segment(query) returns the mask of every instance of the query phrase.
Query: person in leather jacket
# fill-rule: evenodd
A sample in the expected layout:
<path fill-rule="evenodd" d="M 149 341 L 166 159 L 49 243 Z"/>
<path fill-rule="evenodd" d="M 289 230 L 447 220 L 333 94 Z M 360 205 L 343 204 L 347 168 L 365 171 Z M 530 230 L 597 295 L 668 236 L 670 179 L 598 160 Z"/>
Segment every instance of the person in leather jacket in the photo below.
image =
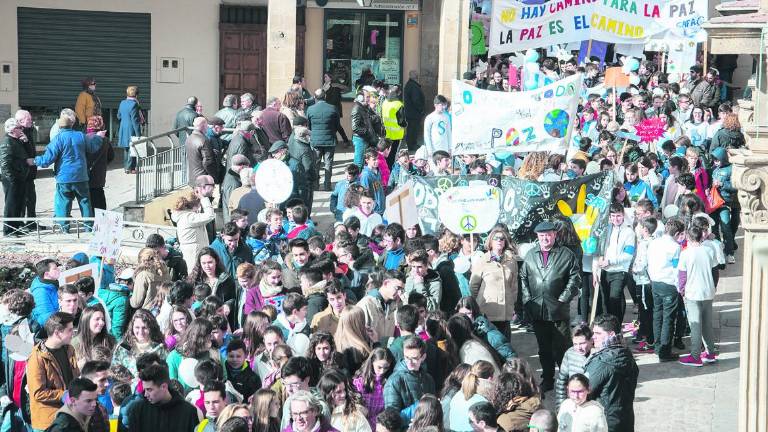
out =
<path fill-rule="evenodd" d="M 569 347 L 570 337 L 570 325 L 569 309 L 571 299 L 576 296 L 581 285 L 581 263 L 570 249 L 556 243 L 556 227 L 552 222 L 544 221 L 537 225 L 535 229 L 539 242 L 526 255 L 520 268 L 522 299 L 527 315 L 531 318 L 539 349 L 538 351 L 542 367 L 542 392 L 553 389 L 554 383 L 555 364 L 560 364 L 565 352 Z"/>

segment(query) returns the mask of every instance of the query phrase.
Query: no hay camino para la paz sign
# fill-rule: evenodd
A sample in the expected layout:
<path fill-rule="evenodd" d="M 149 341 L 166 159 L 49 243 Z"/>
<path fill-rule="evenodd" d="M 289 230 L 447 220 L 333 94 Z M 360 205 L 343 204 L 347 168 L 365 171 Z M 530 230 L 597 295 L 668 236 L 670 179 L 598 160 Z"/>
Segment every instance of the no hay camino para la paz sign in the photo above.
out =
<path fill-rule="evenodd" d="M 520 92 L 498 92 L 479 89 L 456 80 L 453 81 L 452 94 L 452 125 L 451 130 L 452 154 L 457 155 L 463 154 L 512 153 L 536 151 L 546 151 L 565 152 L 575 120 L 582 83 L 582 74 L 576 74 L 535 90 Z"/>
<path fill-rule="evenodd" d="M 489 55 L 501 54 L 533 48 L 537 48 L 564 43 L 577 42 L 593 39 L 605 42 L 623 44 L 644 44 L 651 36 L 664 30 L 664 25 L 659 21 L 662 9 L 669 0 L 556 0 L 544 4 L 530 5 L 514 0 L 495 0 L 489 40 Z"/>

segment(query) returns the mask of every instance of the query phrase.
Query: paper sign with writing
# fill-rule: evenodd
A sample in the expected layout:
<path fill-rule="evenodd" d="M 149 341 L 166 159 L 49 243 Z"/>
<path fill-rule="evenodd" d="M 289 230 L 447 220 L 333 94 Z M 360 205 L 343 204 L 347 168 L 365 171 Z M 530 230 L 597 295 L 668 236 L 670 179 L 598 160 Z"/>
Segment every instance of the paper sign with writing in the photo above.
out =
<path fill-rule="evenodd" d="M 667 28 L 666 32 L 655 35 L 653 39 L 662 39 L 668 42 L 670 38 L 681 38 L 691 40 L 695 42 L 705 42 L 707 37 L 706 31 L 702 28 L 702 24 L 706 22 L 708 18 L 709 8 L 709 2 L 698 0 L 670 0 L 663 8 L 659 22 Z"/>
<path fill-rule="evenodd" d="M 474 234 L 485 233 L 491 230 L 498 220 L 500 211 L 500 203 L 501 189 L 487 184 L 471 185 L 464 187 L 452 187 L 440 195 L 438 209 L 438 215 L 441 222 L 451 231 L 458 234 Z"/>
<path fill-rule="evenodd" d="M 395 222 L 400 224 L 404 227 L 411 227 L 419 224 L 418 213 L 415 202 L 413 191 L 410 183 L 407 183 L 393 190 L 386 198 L 386 208 L 383 215 L 385 220 L 389 223 Z"/>
<path fill-rule="evenodd" d="M 535 90 L 520 92 L 500 92 L 481 90 L 457 80 L 453 80 L 452 95 L 452 151 L 453 155 L 468 154 L 483 154 L 499 152 L 512 153 L 538 151 L 554 151 L 563 153 L 567 146 L 576 117 L 576 111 L 581 91 L 582 75 L 577 74 Z"/>
<path fill-rule="evenodd" d="M 489 55 L 493 55 L 572 42 L 579 42 L 591 39 L 610 43 L 637 44 L 645 43 L 651 36 L 666 29 L 658 22 L 666 0 L 554 0 L 544 4 L 532 5 L 514 0 L 495 0 L 489 42 Z"/>
<path fill-rule="evenodd" d="M 93 227 L 93 237 L 89 245 L 88 253 L 92 255 L 99 256 L 106 260 L 117 259 L 120 253 L 120 248 L 124 224 L 122 213 L 99 209 L 95 209 L 95 219 Z"/>
<path fill-rule="evenodd" d="M 60 286 L 77 282 L 81 278 L 89 276 L 94 279 L 96 288 L 100 286 L 100 277 L 98 265 L 94 263 L 90 263 L 82 266 L 62 271 L 58 281 Z"/>

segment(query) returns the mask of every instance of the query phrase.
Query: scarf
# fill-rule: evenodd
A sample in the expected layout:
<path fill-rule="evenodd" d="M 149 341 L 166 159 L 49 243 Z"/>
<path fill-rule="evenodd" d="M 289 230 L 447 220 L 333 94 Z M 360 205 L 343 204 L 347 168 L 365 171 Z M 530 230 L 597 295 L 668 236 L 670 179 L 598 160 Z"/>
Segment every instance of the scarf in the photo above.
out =
<path fill-rule="evenodd" d="M 273 297 L 280 294 L 283 290 L 283 285 L 271 285 L 267 283 L 263 278 L 259 285 L 259 289 L 261 293 L 264 298 Z"/>

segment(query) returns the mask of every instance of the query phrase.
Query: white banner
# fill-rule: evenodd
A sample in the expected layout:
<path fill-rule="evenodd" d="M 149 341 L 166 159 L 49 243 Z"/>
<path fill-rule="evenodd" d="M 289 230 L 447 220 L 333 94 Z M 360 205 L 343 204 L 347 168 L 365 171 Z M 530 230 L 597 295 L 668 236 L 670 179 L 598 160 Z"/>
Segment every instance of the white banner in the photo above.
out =
<path fill-rule="evenodd" d="M 530 5 L 514 0 L 495 0 L 489 38 L 489 55 L 501 54 L 533 48 L 537 48 L 564 43 L 579 42 L 590 39 L 619 44 L 642 44 L 655 34 L 665 30 L 664 26 L 659 22 L 666 0 L 554 0 L 544 4 Z"/>
<path fill-rule="evenodd" d="M 481 90 L 454 79 L 452 90 L 452 154 L 483 154 L 499 152 L 514 153 L 536 151 L 554 151 L 563 153 L 569 143 L 582 85 L 582 77 L 580 73 L 532 91 L 518 92 L 502 92 Z"/>
<path fill-rule="evenodd" d="M 118 212 L 95 209 L 95 219 L 93 227 L 93 237 L 89 245 L 88 252 L 90 254 L 102 257 L 103 260 L 117 259 L 120 254 L 120 249 L 123 229 L 124 227 L 123 214 Z"/>
<path fill-rule="evenodd" d="M 489 232 L 498 221 L 500 213 L 500 205 L 501 189 L 487 184 L 450 188 L 441 194 L 439 199 L 438 214 L 440 220 L 450 231 L 460 234 L 479 234 Z"/>
<path fill-rule="evenodd" d="M 672 0 L 663 7 L 661 18 L 658 22 L 669 30 L 663 33 L 657 34 L 653 39 L 661 39 L 669 42 L 668 38 L 681 38 L 698 42 L 706 42 L 707 34 L 701 25 L 708 20 L 708 2 L 699 0 Z"/>

